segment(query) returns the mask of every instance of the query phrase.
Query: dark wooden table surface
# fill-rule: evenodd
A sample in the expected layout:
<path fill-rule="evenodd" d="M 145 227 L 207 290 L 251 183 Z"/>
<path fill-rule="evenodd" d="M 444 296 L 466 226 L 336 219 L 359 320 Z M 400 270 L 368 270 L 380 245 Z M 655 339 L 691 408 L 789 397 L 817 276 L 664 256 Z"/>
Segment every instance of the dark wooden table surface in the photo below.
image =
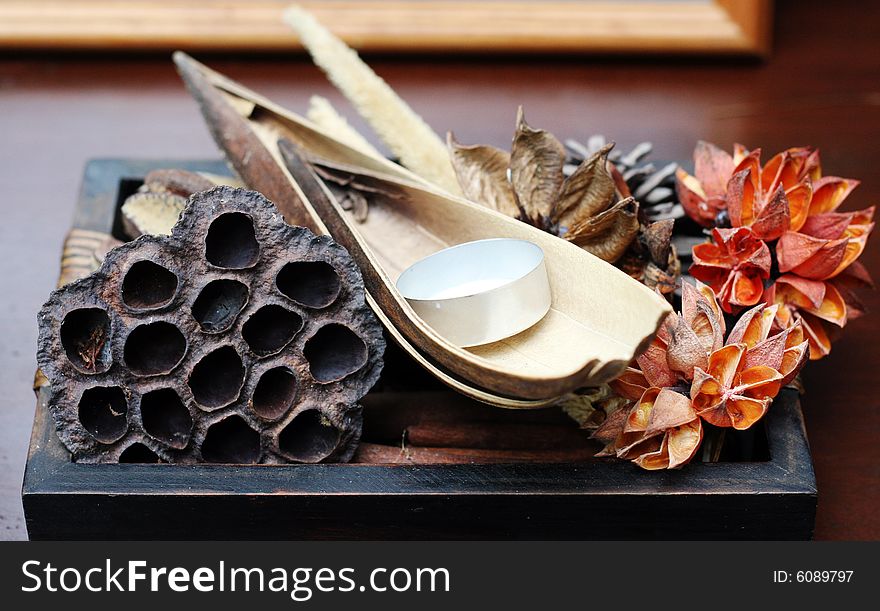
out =
<path fill-rule="evenodd" d="M 822 0 L 778 1 L 775 53 L 768 63 L 719 59 L 504 58 L 370 58 L 372 65 L 441 133 L 453 128 L 460 141 L 508 145 L 518 104 L 524 104 L 530 123 L 580 140 L 600 131 L 624 146 L 651 139 L 660 159 L 687 159 L 699 137 L 729 148 L 735 141 L 774 152 L 791 145 L 819 145 L 826 172 L 862 179 L 862 186 L 850 197 L 850 208 L 880 203 L 880 11 L 871 0 L 829 3 Z M 19 492 L 35 400 L 29 388 L 35 366 L 36 312 L 55 283 L 60 243 L 69 225 L 85 160 L 96 157 L 211 158 L 218 154 L 195 107 L 178 80 L 168 57 L 0 55 L 0 393 L 0 538 L 25 539 Z M 880 292 L 865 297 L 872 314 L 851 323 L 828 359 L 808 365 L 804 406 L 820 490 L 816 537 L 820 539 L 880 539 L 880 407 L 878 373 L 880 366 Z M 311 94 L 322 94 L 348 109 L 317 69 L 302 57 L 203 57 L 209 64 L 294 109 L 304 110 Z M 861 259 L 880 277 L 880 237 L 875 237 Z"/>

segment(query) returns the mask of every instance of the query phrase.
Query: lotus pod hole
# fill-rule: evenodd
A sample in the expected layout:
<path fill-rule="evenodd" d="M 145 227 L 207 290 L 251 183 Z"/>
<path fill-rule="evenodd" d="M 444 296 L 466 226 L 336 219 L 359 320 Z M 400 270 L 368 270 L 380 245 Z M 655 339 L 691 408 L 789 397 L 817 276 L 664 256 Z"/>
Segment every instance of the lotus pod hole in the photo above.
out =
<path fill-rule="evenodd" d="M 99 308 L 85 308 L 71 311 L 64 317 L 60 330 L 60 339 L 68 360 L 77 370 L 88 374 L 103 373 L 110 367 L 112 360 L 110 345 L 110 337 L 111 323 L 107 312 Z"/>
<path fill-rule="evenodd" d="M 319 236 L 302 227 L 288 225 L 273 204 L 257 192 L 225 186 L 193 193 L 170 233 L 142 235 L 109 251 L 97 272 L 56 289 L 39 313 L 38 365 L 48 380 L 46 405 L 53 418 L 57 434 L 77 463 L 246 463 L 337 462 L 350 460 L 360 439 L 363 420 L 360 402 L 380 376 L 385 343 L 383 330 L 368 304 L 359 268 L 345 249 L 328 236 Z"/>
<path fill-rule="evenodd" d="M 140 408 L 143 427 L 146 433 L 158 440 L 176 449 L 181 449 L 187 446 L 193 426 L 193 420 L 189 412 L 177 393 L 171 388 L 160 388 L 146 393 L 142 396 Z"/>
<path fill-rule="evenodd" d="M 319 411 L 315 409 L 308 409 L 299 413 L 284 427 L 279 436 L 279 448 L 282 454 L 294 461 L 311 463 L 318 462 L 333 453 L 339 443 L 341 436 L 340 431 Z"/>
<path fill-rule="evenodd" d="M 219 215 L 210 225 L 205 241 L 205 255 L 208 262 L 217 267 L 228 269 L 245 269 L 253 267 L 259 259 L 260 247 L 256 239 L 253 222 L 248 215 L 238 212 L 231 212 Z"/>
<path fill-rule="evenodd" d="M 141 376 L 151 376 L 169 373 L 178 365 L 185 355 L 187 348 L 187 342 L 179 328 L 172 323 L 164 321 L 159 321 L 140 325 L 131 331 L 126 340 L 124 348 L 124 359 L 133 374 Z"/>
<path fill-rule="evenodd" d="M 216 333 L 225 331 L 233 324 L 241 311 L 247 303 L 249 298 L 249 291 L 247 286 L 239 281 L 228 279 L 218 279 L 210 282 L 202 289 L 192 306 L 192 314 L 203 330 L 208 333 Z"/>
<path fill-rule="evenodd" d="M 242 327 L 242 335 L 250 348 L 256 355 L 264 356 L 278 352 L 292 340 L 294 336 L 303 326 L 303 319 L 297 314 L 279 305 L 270 304 L 262 307 L 249 317 Z"/>
<path fill-rule="evenodd" d="M 279 291 L 294 302 L 305 307 L 318 309 L 328 307 L 338 298 L 341 288 L 339 276 L 331 265 L 323 261 L 289 262 L 281 269 L 276 278 L 276 285 Z"/>
<path fill-rule="evenodd" d="M 176 292 L 178 284 L 178 279 L 176 275 L 165 267 L 148 260 L 142 260 L 133 264 L 125 275 L 122 284 L 122 299 L 125 304 L 134 309 L 155 309 L 167 305 L 173 298 Z"/>
<path fill-rule="evenodd" d="M 79 420 L 83 427 L 97 440 L 102 443 L 109 444 L 115 442 L 124 435 L 128 427 L 127 419 L 128 405 L 125 393 L 121 388 L 114 386 L 108 387 L 94 387 L 85 389 L 79 402 L 78 411 Z"/>
<path fill-rule="evenodd" d="M 120 454 L 119 463 L 124 464 L 151 464 L 160 462 L 160 457 L 154 452 L 142 444 L 135 442 L 128 447 Z"/>
<path fill-rule="evenodd" d="M 267 420 L 276 420 L 284 415 L 293 405 L 296 397 L 297 383 L 295 373 L 288 368 L 282 366 L 267 370 L 261 375 L 253 393 L 252 408 L 257 415 Z"/>
<path fill-rule="evenodd" d="M 224 346 L 210 353 L 204 357 L 195 365 L 189 378 L 189 385 L 196 402 L 203 407 L 209 409 L 215 409 L 226 406 L 238 398 L 244 379 L 245 371 L 242 359 L 234 348 L 230 346 Z"/>
<path fill-rule="evenodd" d="M 363 340 L 346 326 L 339 324 L 328 324 L 319 329 L 306 343 L 304 353 L 309 365 L 312 376 L 317 382 L 326 383 L 338 381 L 356 372 L 366 364 L 368 359 L 368 349 Z"/>
<path fill-rule="evenodd" d="M 253 429 L 239 416 L 233 415 L 210 426 L 202 445 L 202 456 L 205 461 L 215 463 L 251 464 L 258 461 L 260 454 L 260 434 Z"/>

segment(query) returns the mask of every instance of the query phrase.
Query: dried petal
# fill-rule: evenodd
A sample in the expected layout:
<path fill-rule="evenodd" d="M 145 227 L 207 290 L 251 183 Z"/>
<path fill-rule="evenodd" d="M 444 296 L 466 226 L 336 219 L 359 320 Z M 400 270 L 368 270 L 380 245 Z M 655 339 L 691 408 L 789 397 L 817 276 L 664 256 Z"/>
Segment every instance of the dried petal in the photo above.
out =
<path fill-rule="evenodd" d="M 693 329 L 681 318 L 675 328 L 668 344 L 666 360 L 672 370 L 682 373 L 686 379 L 692 379 L 695 367 L 706 368 L 708 363 L 708 352 Z"/>
<path fill-rule="evenodd" d="M 703 189 L 708 196 L 723 196 L 734 168 L 733 157 L 713 144 L 700 140 L 697 144 L 694 151 L 695 170 L 696 178 L 701 184 Z"/>
<path fill-rule="evenodd" d="M 707 354 L 721 347 L 723 343 L 723 318 L 718 307 L 713 292 L 711 305 L 706 298 L 705 294 L 689 283 L 682 282 L 682 317 L 699 339 Z"/>
<path fill-rule="evenodd" d="M 788 204 L 788 214 L 790 218 L 789 228 L 795 231 L 799 230 L 803 225 L 807 218 L 810 210 L 813 191 L 811 184 L 807 182 L 803 182 L 786 191 L 786 197 Z"/>
<path fill-rule="evenodd" d="M 644 241 L 649 251 L 652 261 L 658 265 L 665 266 L 669 259 L 671 251 L 671 241 L 674 224 L 674 219 L 667 219 L 651 223 L 644 228 L 643 235 Z"/>
<path fill-rule="evenodd" d="M 784 273 L 792 271 L 802 277 L 818 280 L 822 280 L 831 276 L 843 260 L 847 249 L 848 239 L 828 240 L 814 237 L 800 233 L 789 231 L 782 235 L 777 245 L 777 256 L 780 272 Z"/>
<path fill-rule="evenodd" d="M 860 184 L 859 180 L 847 179 L 831 176 L 826 176 L 816 181 L 813 187 L 813 192 L 809 209 L 809 215 L 812 216 L 835 211 L 852 191 Z"/>
<path fill-rule="evenodd" d="M 697 415 L 692 406 L 689 397 L 669 389 L 665 388 L 660 390 L 654 399 L 648 425 L 645 431 L 648 435 L 656 432 L 669 430 L 686 424 L 696 419 Z"/>
<path fill-rule="evenodd" d="M 593 217 L 583 219 L 577 224 L 570 227 L 564 238 L 606 261 L 613 262 L 621 257 L 637 235 L 639 230 L 638 211 L 638 204 L 631 197 L 617 203 L 607 210 Z"/>
<path fill-rule="evenodd" d="M 623 407 L 611 412 L 602 424 L 592 433 L 591 438 L 607 445 L 613 443 L 623 431 L 623 428 L 629 414 L 631 408 L 627 407 Z"/>
<path fill-rule="evenodd" d="M 766 241 L 778 239 L 789 227 L 791 223 L 788 200 L 781 184 L 759 212 L 751 225 L 753 233 L 758 237 Z"/>
<path fill-rule="evenodd" d="M 800 233 L 817 238 L 828 240 L 838 239 L 844 236 L 854 217 L 854 213 L 837 213 L 831 212 L 807 217 L 803 225 L 800 230 Z"/>
<path fill-rule="evenodd" d="M 466 146 L 458 143 L 451 132 L 446 136 L 452 163 L 459 183 L 466 198 L 515 218 L 521 213 L 514 200 L 513 192 L 507 177 L 507 173 L 510 162 L 510 154 L 493 146 L 475 145 Z"/>
<path fill-rule="evenodd" d="M 787 331 L 783 331 L 773 336 L 758 343 L 747 350 L 743 362 L 742 367 L 746 369 L 758 366 L 766 366 L 780 371 L 784 360 L 784 355 L 786 348 L 786 341 Z"/>
<path fill-rule="evenodd" d="M 692 421 L 677 428 L 671 431 L 667 435 L 667 452 L 669 457 L 668 468 L 672 469 L 680 467 L 688 463 L 695 455 L 701 443 L 703 435 L 701 419 L 697 418 Z"/>
<path fill-rule="evenodd" d="M 655 387 L 651 387 L 646 390 L 630 411 L 625 422 L 623 429 L 623 433 L 631 433 L 635 432 L 642 433 L 646 432 L 650 422 L 651 414 L 656 399 L 662 389 Z"/>
<path fill-rule="evenodd" d="M 696 222 L 705 227 L 712 227 L 719 212 L 724 209 L 724 201 L 718 198 L 708 200 L 698 180 L 680 167 L 676 171 L 676 194 L 687 215 Z"/>
<path fill-rule="evenodd" d="M 566 227 L 578 225 L 585 219 L 595 216 L 604 211 L 613 203 L 615 194 L 615 184 L 606 166 L 607 153 L 615 146 L 611 143 L 606 145 L 581 163 L 570 177 L 565 178 L 550 221 Z"/>
<path fill-rule="evenodd" d="M 703 415 L 704 419 L 717 426 L 730 426 L 738 430 L 746 430 L 763 417 L 770 405 L 772 399 L 755 399 L 747 397 L 737 396 L 728 399 L 725 406 L 727 419 L 727 424 L 722 424 L 720 420 L 716 422 Z"/>
<path fill-rule="evenodd" d="M 731 177 L 727 189 L 727 204 L 731 222 L 734 227 L 744 227 L 752 224 L 755 216 L 755 182 L 752 176 L 752 170 L 748 168 L 738 172 Z"/>
<path fill-rule="evenodd" d="M 804 341 L 794 346 L 786 349 L 783 354 L 783 360 L 778 370 L 779 370 L 783 377 L 780 383 L 784 386 L 789 384 L 798 374 L 805 364 L 809 357 L 809 341 Z"/>
<path fill-rule="evenodd" d="M 632 367 L 628 367 L 621 376 L 609 383 L 611 388 L 620 396 L 633 401 L 640 399 L 647 388 L 651 386 L 643 372 Z"/>
<path fill-rule="evenodd" d="M 565 150 L 562 144 L 551 134 L 543 130 L 533 129 L 527 124 L 521 106 L 518 111 L 517 128 L 513 142 L 510 160 L 511 181 L 518 206 L 522 209 L 527 219 L 537 226 L 542 226 L 550 217 L 564 180 L 563 169 L 565 158 Z"/>
<path fill-rule="evenodd" d="M 678 376 L 672 371 L 667 362 L 666 357 L 667 343 L 658 337 L 649 346 L 636 360 L 646 379 L 652 386 L 663 387 L 674 386 L 678 380 Z"/>
<path fill-rule="evenodd" d="M 738 343 L 744 343 L 750 349 L 768 337 L 777 311 L 777 306 L 766 307 L 763 303 L 742 314 L 728 336 L 727 343 L 731 344 Z"/>

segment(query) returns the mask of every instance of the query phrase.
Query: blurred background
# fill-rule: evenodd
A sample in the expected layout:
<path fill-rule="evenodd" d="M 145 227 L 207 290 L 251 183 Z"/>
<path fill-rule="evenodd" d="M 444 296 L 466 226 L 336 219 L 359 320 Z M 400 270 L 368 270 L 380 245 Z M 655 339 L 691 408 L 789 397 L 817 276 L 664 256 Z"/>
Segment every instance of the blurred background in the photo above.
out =
<path fill-rule="evenodd" d="M 627 149 L 644 140 L 654 143 L 654 159 L 688 162 L 697 139 L 706 139 L 728 150 L 736 142 L 771 153 L 793 146 L 819 146 L 825 172 L 863 181 L 844 206 L 859 209 L 880 201 L 880 53 L 880 5 L 870 0 L 831 3 L 823 0 L 559 1 L 351 0 L 300 3 L 365 53 L 366 60 L 439 134 L 453 129 L 460 141 L 509 145 L 518 105 L 523 104 L 531 124 L 580 142 L 598 132 Z M 56 282 L 61 243 L 70 223 L 85 161 L 99 157 L 214 159 L 220 155 L 170 61 L 170 50 L 183 47 L 216 69 L 294 110 L 304 112 L 312 95 L 326 96 L 367 137 L 372 135 L 278 20 L 284 1 L 0 1 L 0 302 L 0 538 L 26 538 L 19 491 L 35 403 L 30 387 L 35 367 L 36 312 Z M 804 408 L 820 490 L 816 534 L 819 539 L 880 539 L 878 436 L 880 413 L 875 374 L 880 368 L 880 296 L 872 291 L 865 298 L 870 314 L 851 323 L 829 357 L 806 368 Z M 877 276 L 880 272 L 880 248 L 875 237 L 860 260 Z"/>

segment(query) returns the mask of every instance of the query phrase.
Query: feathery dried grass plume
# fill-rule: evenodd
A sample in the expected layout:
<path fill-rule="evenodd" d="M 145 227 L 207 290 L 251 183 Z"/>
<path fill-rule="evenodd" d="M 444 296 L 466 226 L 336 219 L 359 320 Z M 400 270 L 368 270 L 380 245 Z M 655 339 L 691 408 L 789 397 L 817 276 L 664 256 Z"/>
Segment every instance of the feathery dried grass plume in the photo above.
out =
<path fill-rule="evenodd" d="M 372 145 L 355 129 L 349 124 L 345 117 L 338 112 L 327 99 L 320 96 L 311 96 L 307 113 L 307 118 L 319 126 L 329 135 L 343 143 L 365 154 L 378 157 L 384 156 Z"/>
<path fill-rule="evenodd" d="M 323 70 L 334 85 L 345 95 L 402 164 L 425 179 L 456 195 L 462 195 L 443 141 L 368 65 L 361 60 L 357 53 L 317 21 L 313 15 L 298 6 L 294 5 L 285 10 L 283 19 L 296 33 L 316 64 Z"/>

